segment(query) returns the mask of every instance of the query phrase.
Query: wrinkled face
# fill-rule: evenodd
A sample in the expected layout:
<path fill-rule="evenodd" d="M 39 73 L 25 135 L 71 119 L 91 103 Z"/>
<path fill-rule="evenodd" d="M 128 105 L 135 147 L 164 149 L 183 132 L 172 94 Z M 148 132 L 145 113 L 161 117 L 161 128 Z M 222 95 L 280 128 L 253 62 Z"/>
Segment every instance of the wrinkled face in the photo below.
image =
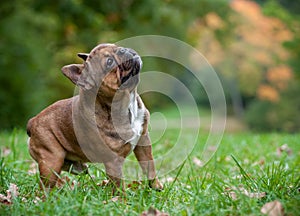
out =
<path fill-rule="evenodd" d="M 141 68 L 142 64 L 141 58 L 134 50 L 127 48 L 119 47 L 113 44 L 101 44 L 96 47 L 88 54 L 83 54 L 81 53 L 77 55 L 85 61 L 83 65 L 79 64 L 68 65 L 62 68 L 63 73 L 73 82 L 85 90 L 88 90 L 96 88 L 103 93 L 113 93 L 120 89 L 134 89 L 138 83 L 139 79 L 139 72 Z"/>

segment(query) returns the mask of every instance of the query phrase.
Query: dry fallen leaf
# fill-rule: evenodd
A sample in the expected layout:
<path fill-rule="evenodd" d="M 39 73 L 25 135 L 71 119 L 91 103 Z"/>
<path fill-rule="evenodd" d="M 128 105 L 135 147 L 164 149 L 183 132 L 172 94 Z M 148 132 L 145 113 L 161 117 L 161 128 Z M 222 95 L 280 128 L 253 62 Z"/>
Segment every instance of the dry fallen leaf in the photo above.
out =
<path fill-rule="evenodd" d="M 250 198 L 255 198 L 259 199 L 265 197 L 266 195 L 266 193 L 264 192 L 251 192 L 247 191 L 244 187 L 240 186 L 240 187 L 225 188 L 225 191 L 227 192 L 222 193 L 227 195 L 234 200 L 237 200 L 238 196 L 237 194 L 243 194 L 249 197 Z"/>
<path fill-rule="evenodd" d="M 264 214 L 268 215 L 269 216 L 283 216 L 284 214 L 284 209 L 282 205 L 279 201 L 275 200 L 276 201 L 269 202 L 264 205 L 261 209 L 261 213 Z"/>
<path fill-rule="evenodd" d="M 290 155 L 288 156 L 292 155 L 292 151 L 287 144 L 282 145 L 281 147 L 277 148 L 277 155 L 280 156 L 281 156 L 284 151 L 287 155 Z"/>
<path fill-rule="evenodd" d="M 102 182 L 97 184 L 97 186 L 104 187 L 108 185 L 109 185 L 110 181 L 108 180 L 103 180 Z"/>
<path fill-rule="evenodd" d="M 39 204 L 37 203 L 42 202 L 42 198 L 41 200 L 40 198 L 36 196 L 34 200 L 32 201 L 36 204 Z"/>
<path fill-rule="evenodd" d="M 18 196 L 19 195 L 18 188 L 15 184 L 11 183 L 10 184 L 9 188 L 6 192 L 7 194 L 6 196 L 2 194 L 0 194 L 0 203 L 6 204 L 8 205 L 12 204 L 12 199 Z"/>
<path fill-rule="evenodd" d="M 114 196 L 116 197 L 112 197 L 110 200 L 106 201 L 103 201 L 103 204 L 107 204 L 109 202 L 115 202 L 120 201 L 124 201 L 124 198 L 123 198 L 119 196 Z"/>
<path fill-rule="evenodd" d="M 12 183 L 10 183 L 9 189 L 7 191 L 7 197 L 10 199 L 17 197 L 19 194 L 17 185 L 16 185 Z"/>
<path fill-rule="evenodd" d="M 205 165 L 201 160 L 196 157 L 193 158 L 193 162 L 196 166 L 200 167 L 203 167 Z"/>
<path fill-rule="evenodd" d="M 260 159 L 259 164 L 261 166 L 263 166 L 265 163 L 265 159 Z"/>
<path fill-rule="evenodd" d="M 8 198 L 8 197 L 2 194 L 0 194 L 0 203 L 4 204 L 9 205 L 11 204 L 11 200 L 9 199 Z"/>
<path fill-rule="evenodd" d="M 263 159 L 260 159 L 260 160 L 253 163 L 252 164 L 251 166 L 254 166 L 252 167 L 257 166 L 262 166 L 260 167 L 264 166 L 265 162 L 265 159 L 261 158 Z"/>
<path fill-rule="evenodd" d="M 28 174 L 33 175 L 37 173 L 37 164 L 34 162 L 33 161 L 30 165 L 30 169 L 28 170 Z"/>
<path fill-rule="evenodd" d="M 237 200 L 237 196 L 236 192 L 232 191 L 226 192 L 226 194 L 233 200 Z"/>
<path fill-rule="evenodd" d="M 169 214 L 167 213 L 162 212 L 152 207 L 151 207 L 147 210 L 149 211 L 145 211 L 139 216 L 169 216 Z"/>
<path fill-rule="evenodd" d="M 258 199 L 262 198 L 266 196 L 266 193 L 264 192 L 249 192 L 245 190 L 244 193 L 245 195 L 251 198 L 256 198 Z"/>
<path fill-rule="evenodd" d="M 73 190 L 75 189 L 75 186 L 79 187 L 78 186 L 80 185 L 79 182 L 78 182 L 74 180 L 73 180 L 70 186 L 70 189 Z"/>
<path fill-rule="evenodd" d="M 111 199 L 112 202 L 116 202 L 120 200 L 121 199 L 120 196 L 116 196 Z"/>

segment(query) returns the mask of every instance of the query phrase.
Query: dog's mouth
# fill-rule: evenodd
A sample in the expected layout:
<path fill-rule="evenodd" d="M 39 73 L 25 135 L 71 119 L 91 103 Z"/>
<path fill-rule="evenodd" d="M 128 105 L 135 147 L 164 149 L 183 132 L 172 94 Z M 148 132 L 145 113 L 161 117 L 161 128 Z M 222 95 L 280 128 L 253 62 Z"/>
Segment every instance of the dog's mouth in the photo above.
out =
<path fill-rule="evenodd" d="M 124 61 L 120 64 L 118 66 L 120 73 L 120 79 L 121 85 L 125 84 L 128 81 L 139 74 L 141 67 L 141 60 L 139 56 L 137 55 L 131 58 Z"/>
<path fill-rule="evenodd" d="M 117 57 L 118 55 L 119 62 L 117 62 L 117 75 L 119 82 L 119 88 L 122 89 L 129 88 L 137 85 L 139 80 L 139 73 L 141 69 L 142 65 L 142 62 L 140 56 L 133 50 L 129 48 L 119 48 L 116 53 Z"/>

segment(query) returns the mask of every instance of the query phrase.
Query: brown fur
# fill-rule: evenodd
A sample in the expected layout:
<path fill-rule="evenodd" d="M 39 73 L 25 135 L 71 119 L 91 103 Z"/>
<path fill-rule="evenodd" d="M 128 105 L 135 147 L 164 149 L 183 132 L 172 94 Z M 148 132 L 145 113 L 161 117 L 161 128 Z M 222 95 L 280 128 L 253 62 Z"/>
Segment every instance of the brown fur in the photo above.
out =
<path fill-rule="evenodd" d="M 102 44 L 93 49 L 90 54 L 79 54 L 79 56 L 85 60 L 84 64 L 75 64 L 66 66 L 62 68 L 63 73 L 73 82 L 81 87 L 78 96 L 71 98 L 59 101 L 49 106 L 36 116 L 29 120 L 27 127 L 27 132 L 30 137 L 29 146 L 29 151 L 31 155 L 38 163 L 41 180 L 41 186 L 47 188 L 52 188 L 56 185 L 58 177 L 62 170 L 70 171 L 76 173 L 86 170 L 85 162 L 103 162 L 105 166 L 107 175 L 116 187 L 121 186 L 122 172 L 122 166 L 126 157 L 131 151 L 131 143 L 127 142 L 133 134 L 130 124 L 131 115 L 129 115 L 128 108 L 130 102 L 130 95 L 134 95 L 134 100 L 137 100 L 138 108 L 144 112 L 142 129 L 142 133 L 133 151 L 143 170 L 150 181 L 150 186 L 157 189 L 162 189 L 162 186 L 156 177 L 155 169 L 153 160 L 151 144 L 148 133 L 149 112 L 145 109 L 142 101 L 136 92 L 136 81 L 130 81 L 127 87 L 121 90 L 119 89 L 122 83 L 121 79 L 133 71 L 132 68 L 125 70 L 121 70 L 121 67 L 114 67 L 109 72 L 105 71 L 107 66 L 106 59 L 110 56 L 114 57 L 116 63 L 121 64 L 125 57 L 117 52 L 122 48 L 109 44 Z M 126 49 L 126 54 L 134 53 Z"/>

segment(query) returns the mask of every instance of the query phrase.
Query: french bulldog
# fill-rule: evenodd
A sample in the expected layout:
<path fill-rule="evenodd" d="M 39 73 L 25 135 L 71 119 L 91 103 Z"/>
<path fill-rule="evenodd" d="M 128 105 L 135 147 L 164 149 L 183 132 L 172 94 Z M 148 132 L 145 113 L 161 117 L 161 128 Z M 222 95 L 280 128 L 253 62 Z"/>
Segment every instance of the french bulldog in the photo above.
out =
<path fill-rule="evenodd" d="M 122 167 L 126 157 L 133 151 L 144 173 L 148 179 L 150 187 L 159 190 L 164 188 L 157 178 L 152 153 L 151 143 L 148 132 L 149 113 L 137 92 L 137 88 L 142 62 L 137 52 L 129 48 L 120 47 L 113 44 L 101 44 L 92 49 L 89 54 L 79 52 L 78 56 L 84 60 L 83 64 L 72 64 L 62 67 L 63 74 L 73 82 L 79 89 L 79 94 L 71 98 L 58 101 L 51 105 L 29 120 L 27 126 L 29 153 L 38 164 L 41 187 L 48 190 L 56 186 L 61 170 L 74 173 L 87 172 L 85 162 L 104 163 L 106 173 L 109 180 L 114 186 L 113 192 L 118 188 L 124 189 Z"/>

